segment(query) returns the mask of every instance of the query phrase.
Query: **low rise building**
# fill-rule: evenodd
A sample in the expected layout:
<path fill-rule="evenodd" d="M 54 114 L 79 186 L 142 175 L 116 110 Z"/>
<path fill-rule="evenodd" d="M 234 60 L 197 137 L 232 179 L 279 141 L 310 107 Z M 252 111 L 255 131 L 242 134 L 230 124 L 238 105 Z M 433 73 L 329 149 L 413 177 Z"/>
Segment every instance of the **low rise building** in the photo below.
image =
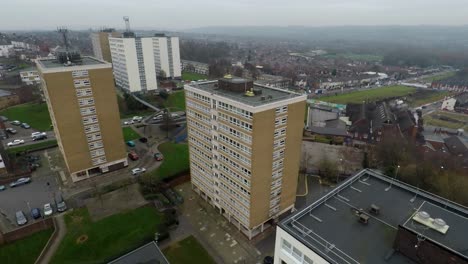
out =
<path fill-rule="evenodd" d="M 0 90 L 0 109 L 3 109 L 11 106 L 16 105 L 20 103 L 20 99 L 18 95 L 9 91 L 5 90 Z"/>
<path fill-rule="evenodd" d="M 262 74 L 257 78 L 256 83 L 263 85 L 274 87 L 283 89 L 287 89 L 290 88 L 291 84 L 291 79 L 285 78 L 285 77 L 268 74 Z"/>
<path fill-rule="evenodd" d="M 468 264 L 467 240 L 465 235 L 468 231 L 468 208 L 399 181 L 395 179 L 371 170 L 363 170 L 340 184 L 335 188 L 296 213 L 285 219 L 278 225 L 276 234 L 274 264 L 281 264 L 319 264 L 334 263 L 338 264 L 361 263 L 383 264 L 390 263 L 397 264 L 416 263 L 420 264 L 447 263 Z"/>
<path fill-rule="evenodd" d="M 455 107 L 455 105 L 457 101 L 455 98 L 447 98 L 442 102 L 441 109 L 443 110 L 454 111 Z"/>
<path fill-rule="evenodd" d="M 20 72 L 20 77 L 22 82 L 27 85 L 33 85 L 40 84 L 41 80 L 39 74 L 39 72 L 34 68 L 29 68 L 31 69 L 26 69 Z"/>
<path fill-rule="evenodd" d="M 201 74 L 204 75 L 209 75 L 209 64 L 200 62 L 185 60 L 181 60 L 181 64 L 182 70 L 183 71 Z"/>

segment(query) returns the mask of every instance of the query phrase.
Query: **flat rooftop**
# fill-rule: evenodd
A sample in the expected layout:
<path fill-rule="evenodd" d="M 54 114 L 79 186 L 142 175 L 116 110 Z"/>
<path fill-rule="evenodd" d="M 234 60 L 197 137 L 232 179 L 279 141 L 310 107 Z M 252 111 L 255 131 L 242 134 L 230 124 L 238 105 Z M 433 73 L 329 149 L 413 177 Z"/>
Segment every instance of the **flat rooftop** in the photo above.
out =
<path fill-rule="evenodd" d="M 92 57 L 85 56 L 80 58 L 83 60 L 79 63 L 75 63 L 70 66 L 64 64 L 55 59 L 41 59 L 37 60 L 37 63 L 44 68 L 65 68 L 73 66 L 81 66 L 92 65 L 109 64 L 107 63 Z"/>
<path fill-rule="evenodd" d="M 248 105 L 255 107 L 264 105 L 272 103 L 301 96 L 301 94 L 275 88 L 265 86 L 254 83 L 253 89 L 261 90 L 261 94 L 253 96 L 247 96 L 242 92 L 237 92 L 221 89 L 218 86 L 218 81 L 210 81 L 206 82 L 200 82 L 193 84 L 188 85 L 208 92 L 214 94 Z M 234 83 L 241 83 L 246 80 L 239 78 L 238 82 L 235 77 L 232 81 Z"/>
<path fill-rule="evenodd" d="M 151 242 L 147 244 L 128 253 L 108 263 L 109 264 L 129 264 L 142 263 L 142 264 L 146 263 L 150 263 L 169 264 L 168 260 L 165 257 L 155 242 Z"/>
<path fill-rule="evenodd" d="M 322 197 L 295 214 L 287 218 L 280 223 L 280 227 L 315 252 L 332 263 L 391 263 L 395 264 L 414 263 L 411 259 L 393 250 L 393 246 L 399 225 L 414 232 L 424 239 L 439 245 L 453 253 L 468 259 L 468 209 L 462 206 L 393 179 L 372 170 L 364 170 L 350 178 Z M 436 230 L 421 224 L 413 220 L 413 216 L 422 211 L 429 213 L 431 218 L 442 218 L 449 227 L 447 233 L 443 234 Z M 368 224 L 360 223 L 355 211 L 360 211 L 369 217 Z M 367 213 L 372 204 L 380 207 L 380 213 L 376 215 Z"/>

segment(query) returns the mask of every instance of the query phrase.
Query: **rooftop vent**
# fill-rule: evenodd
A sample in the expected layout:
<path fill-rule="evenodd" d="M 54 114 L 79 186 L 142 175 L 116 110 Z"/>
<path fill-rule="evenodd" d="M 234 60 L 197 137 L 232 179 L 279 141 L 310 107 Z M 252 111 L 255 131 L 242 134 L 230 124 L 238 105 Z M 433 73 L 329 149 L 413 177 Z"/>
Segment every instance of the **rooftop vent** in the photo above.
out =
<path fill-rule="evenodd" d="M 427 227 L 439 232 L 443 234 L 446 234 L 449 228 L 449 227 L 443 219 L 438 218 L 432 219 L 428 213 L 424 211 L 420 211 L 415 214 L 412 218 L 414 221 Z"/>
<path fill-rule="evenodd" d="M 446 222 L 442 219 L 441 218 L 437 218 L 433 220 L 433 225 L 438 228 L 444 228 L 446 226 Z"/>
<path fill-rule="evenodd" d="M 430 217 L 429 213 L 428 213 L 425 211 L 421 211 L 417 213 L 418 217 L 422 219 L 428 220 Z"/>
<path fill-rule="evenodd" d="M 373 204 L 372 204 L 369 210 L 370 213 L 375 215 L 379 215 L 380 213 L 380 209 L 377 205 Z"/>

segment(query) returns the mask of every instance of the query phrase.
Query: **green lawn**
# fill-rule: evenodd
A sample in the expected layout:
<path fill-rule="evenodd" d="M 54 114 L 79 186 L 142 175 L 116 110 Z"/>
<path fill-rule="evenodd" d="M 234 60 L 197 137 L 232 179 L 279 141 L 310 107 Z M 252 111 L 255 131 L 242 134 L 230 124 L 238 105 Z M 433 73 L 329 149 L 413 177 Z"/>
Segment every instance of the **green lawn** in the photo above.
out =
<path fill-rule="evenodd" d="M 53 229 L 48 229 L 36 233 L 28 237 L 0 247 L 0 263 L 5 264 L 29 264 L 34 263 L 37 258 L 46 244 L 53 232 Z"/>
<path fill-rule="evenodd" d="M 429 77 L 423 78 L 423 81 L 432 83 L 434 81 L 438 81 L 442 80 L 447 79 L 456 75 L 456 72 L 446 72 L 448 73 L 444 73 L 437 75 L 436 75 Z"/>
<path fill-rule="evenodd" d="M 12 154 L 14 154 L 26 151 L 33 151 L 49 147 L 53 147 L 57 146 L 57 140 L 47 140 L 49 141 L 44 141 L 39 143 L 28 145 L 21 146 L 9 148 L 7 149 L 7 153 Z"/>
<path fill-rule="evenodd" d="M 165 107 L 169 108 L 173 108 L 175 109 L 170 109 L 170 111 L 185 111 L 185 96 L 184 91 L 176 91 L 169 95 L 169 96 L 165 102 Z"/>
<path fill-rule="evenodd" d="M 140 138 L 140 135 L 130 127 L 123 127 L 122 129 L 125 143 L 126 142 L 131 140 L 135 140 Z"/>
<path fill-rule="evenodd" d="M 51 122 L 48 109 L 46 103 L 35 104 L 34 102 L 25 104 L 14 106 L 4 110 L 0 111 L 0 115 L 3 115 L 9 118 L 10 121 L 17 120 L 28 123 L 32 128 L 42 131 L 46 131 L 51 130 Z"/>
<path fill-rule="evenodd" d="M 465 115 L 461 114 L 451 113 L 443 111 L 437 111 L 428 115 L 424 116 L 424 123 L 427 125 L 435 126 L 440 127 L 444 127 L 452 129 L 460 129 L 468 130 L 468 122 L 466 119 Z M 450 119 L 454 119 L 460 122 L 452 122 L 448 120 L 442 120 L 437 117 L 439 116 L 444 116 Z"/>
<path fill-rule="evenodd" d="M 451 94 L 450 93 L 449 91 L 431 91 L 431 92 L 427 94 L 428 95 L 421 98 L 418 98 L 412 101 L 411 104 L 411 105 L 416 107 L 419 106 L 430 103 L 435 102 L 441 100 L 445 97 Z"/>
<path fill-rule="evenodd" d="M 381 55 L 366 54 L 348 53 L 340 53 L 336 54 L 330 53 L 332 54 L 327 54 L 323 55 L 323 57 L 330 58 L 343 58 L 353 60 L 363 61 L 374 62 L 379 62 L 383 60 L 383 56 Z"/>
<path fill-rule="evenodd" d="M 154 235 L 158 230 L 162 221 L 162 216 L 153 207 L 143 207 L 130 211 L 110 216 L 93 223 L 86 208 L 76 209 L 65 216 L 67 228 L 67 233 L 59 247 L 51 262 L 63 264 L 70 263 L 105 263 L 142 245 L 154 239 Z M 88 238 L 83 242 L 79 242 L 78 238 L 83 236 Z"/>
<path fill-rule="evenodd" d="M 398 97 L 405 96 L 411 94 L 416 91 L 416 88 L 403 86 L 389 86 L 368 90 L 362 91 L 358 91 L 344 94 L 332 95 L 318 98 L 318 100 L 323 101 L 334 103 L 342 104 L 355 103 L 361 103 L 366 100 L 375 101 L 391 97 Z"/>
<path fill-rule="evenodd" d="M 178 264 L 201 263 L 205 264 L 216 263 L 199 242 L 192 235 L 182 240 L 174 243 L 164 250 L 163 252 L 168 260 L 171 264 Z"/>
<path fill-rule="evenodd" d="M 208 76 L 196 73 L 186 72 L 182 72 L 182 79 L 185 80 L 194 81 L 206 79 L 208 78 Z"/>
<path fill-rule="evenodd" d="M 149 173 L 150 177 L 155 177 L 161 179 L 173 176 L 175 175 L 189 170 L 189 153 L 187 144 L 176 144 L 172 142 L 166 142 L 158 146 L 159 151 L 163 154 L 164 159 L 161 165 L 155 170 Z"/>

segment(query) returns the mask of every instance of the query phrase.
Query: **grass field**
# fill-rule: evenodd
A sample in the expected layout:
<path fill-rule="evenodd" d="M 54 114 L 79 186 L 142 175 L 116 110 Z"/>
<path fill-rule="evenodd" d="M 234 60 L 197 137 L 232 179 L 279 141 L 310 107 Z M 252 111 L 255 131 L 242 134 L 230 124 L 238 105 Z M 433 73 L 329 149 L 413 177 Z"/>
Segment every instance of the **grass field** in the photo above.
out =
<path fill-rule="evenodd" d="M 423 79 L 424 82 L 428 82 L 432 83 L 434 81 L 438 81 L 442 80 L 447 79 L 456 75 L 456 72 L 447 72 L 449 73 L 438 74 L 440 75 L 435 75 L 430 77 L 424 78 Z"/>
<path fill-rule="evenodd" d="M 36 259 L 39 255 L 49 239 L 53 232 L 53 229 L 48 229 L 36 233 L 30 236 L 20 240 L 18 240 L 10 244 L 6 245 L 0 247 L 0 263 L 5 264 L 27 264 L 34 263 Z"/>
<path fill-rule="evenodd" d="M 140 138 L 140 135 L 130 127 L 123 127 L 122 129 L 125 143 L 126 142 L 131 140 L 135 140 Z"/>
<path fill-rule="evenodd" d="M 33 128 L 41 131 L 45 131 L 52 130 L 51 126 L 51 122 L 48 109 L 45 103 L 36 104 L 32 103 L 25 104 L 14 106 L 4 110 L 0 111 L 0 115 L 3 115 L 9 118 L 10 121 L 17 120 L 27 123 Z"/>
<path fill-rule="evenodd" d="M 185 96 L 184 91 L 176 91 L 169 95 L 169 96 L 165 102 L 165 107 L 172 108 L 176 108 L 174 109 L 170 109 L 170 111 L 175 111 L 173 110 L 180 111 L 185 111 Z"/>
<path fill-rule="evenodd" d="M 443 111 L 437 111 L 428 115 L 424 116 L 424 123 L 427 125 L 435 126 L 440 127 L 444 127 L 452 129 L 459 129 L 461 128 L 465 130 L 465 131 L 468 130 L 468 120 L 467 115 L 460 114 L 447 112 Z M 457 122 L 452 122 L 448 120 L 442 120 L 437 117 L 446 117 L 452 119 L 459 121 Z"/>
<path fill-rule="evenodd" d="M 174 243 L 164 250 L 163 252 L 168 260 L 171 264 L 182 264 L 193 263 L 214 264 L 215 262 L 208 253 L 198 241 L 192 235 L 182 240 Z"/>
<path fill-rule="evenodd" d="M 127 212 L 113 215 L 93 223 L 86 208 L 76 209 L 65 216 L 67 228 L 67 232 L 51 262 L 63 264 L 72 263 L 105 263 L 142 245 L 152 240 L 162 221 L 162 217 L 153 207 L 143 207 Z M 79 237 L 84 238 L 81 242 Z"/>
<path fill-rule="evenodd" d="M 182 78 L 183 80 L 194 81 L 206 79 L 208 78 L 208 76 L 196 73 L 186 72 L 182 72 Z"/>
<path fill-rule="evenodd" d="M 57 146 L 57 140 L 50 140 L 48 141 L 44 141 L 39 143 L 28 145 L 21 146 L 9 148 L 5 151 L 10 154 L 14 154 L 26 151 L 30 151 L 29 152 L 45 148 L 49 147 L 53 147 Z"/>
<path fill-rule="evenodd" d="M 363 61 L 374 62 L 378 62 L 383 60 L 383 56 L 379 55 L 367 54 L 345 53 L 339 53 L 335 54 L 331 53 L 329 54 L 323 55 L 323 57 L 330 58 L 343 58 L 353 60 Z"/>
<path fill-rule="evenodd" d="M 450 92 L 448 91 L 425 91 L 424 95 L 420 97 L 418 95 L 418 98 L 414 98 L 410 103 L 411 106 L 415 107 L 434 102 L 438 101 L 442 99 L 446 96 L 450 95 Z"/>
<path fill-rule="evenodd" d="M 171 142 L 167 142 L 162 144 L 158 147 L 159 151 L 164 155 L 164 159 L 161 165 L 155 170 L 149 173 L 149 177 L 155 177 L 159 179 L 170 177 L 183 172 L 189 170 L 189 159 L 188 144 L 176 144 Z"/>
<path fill-rule="evenodd" d="M 342 104 L 355 103 L 361 103 L 366 100 L 375 101 L 387 98 L 394 97 L 398 97 L 405 96 L 411 94 L 416 91 L 416 88 L 403 86 L 388 86 L 369 90 L 359 91 L 343 94 L 333 95 L 321 97 L 317 100 L 324 101 L 334 103 Z"/>

